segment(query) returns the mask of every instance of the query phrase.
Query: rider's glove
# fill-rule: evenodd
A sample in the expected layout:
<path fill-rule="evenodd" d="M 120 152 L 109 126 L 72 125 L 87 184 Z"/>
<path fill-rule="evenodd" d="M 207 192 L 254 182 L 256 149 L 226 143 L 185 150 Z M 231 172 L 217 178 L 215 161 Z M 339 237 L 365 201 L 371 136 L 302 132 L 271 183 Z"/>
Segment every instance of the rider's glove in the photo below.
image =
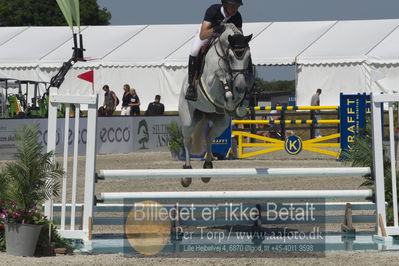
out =
<path fill-rule="evenodd" d="M 220 34 L 222 34 L 224 32 L 225 28 L 225 26 L 223 25 L 217 25 L 213 27 L 214 32 Z"/>

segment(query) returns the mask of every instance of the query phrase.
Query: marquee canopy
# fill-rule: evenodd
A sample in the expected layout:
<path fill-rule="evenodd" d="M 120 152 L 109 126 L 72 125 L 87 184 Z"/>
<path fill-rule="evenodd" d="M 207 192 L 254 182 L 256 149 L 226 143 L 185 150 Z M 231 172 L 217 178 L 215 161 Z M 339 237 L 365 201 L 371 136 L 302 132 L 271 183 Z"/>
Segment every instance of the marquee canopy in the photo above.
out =
<path fill-rule="evenodd" d="M 399 49 L 395 44 L 399 37 L 399 20 L 385 20 L 290 22 L 278 22 L 244 23 L 243 30 L 246 35 L 253 34 L 251 49 L 254 63 L 258 65 L 281 65 L 333 63 L 359 62 L 369 59 L 373 61 L 389 60 L 399 64 Z M 186 25 L 143 25 L 121 26 L 90 26 L 82 27 L 82 33 L 84 37 L 85 55 L 92 60 L 85 63 L 85 67 L 102 65 L 111 66 L 154 66 L 169 65 L 185 67 L 192 40 L 199 26 L 194 24 Z M 26 66 L 55 67 L 70 57 L 73 44 L 70 29 L 66 27 L 0 27 L 0 67 L 21 67 Z"/>
<path fill-rule="evenodd" d="M 397 75 L 387 71 L 391 69 L 388 65 L 399 66 L 399 18 L 389 20 L 280 22 L 244 23 L 243 30 L 245 35 L 254 34 L 250 44 L 254 64 L 266 66 L 279 65 L 300 65 L 297 70 L 298 79 L 297 92 L 298 99 L 309 96 L 318 87 L 333 89 L 334 93 L 341 90 L 342 86 L 334 81 L 342 79 L 352 92 L 370 90 L 375 69 L 384 72 L 382 77 L 391 79 L 384 84 L 396 84 L 392 79 Z M 68 87 L 67 92 L 85 90 L 88 85 L 75 81 L 75 75 L 87 69 L 95 69 L 97 73 L 95 79 L 97 84 L 109 84 L 120 96 L 122 84 L 128 83 L 137 88 L 143 105 L 153 100 L 155 94 L 161 94 L 168 110 L 177 110 L 177 99 L 186 75 L 187 60 L 193 38 L 199 28 L 195 23 L 185 25 L 142 25 L 120 26 L 82 26 L 82 33 L 84 41 L 85 55 L 90 60 L 77 63 L 71 73 L 66 77 L 66 81 L 62 88 Z M 61 65 L 71 57 L 73 44 L 71 32 L 68 27 L 0 27 L 0 73 L 10 78 L 49 81 Z M 350 77 L 340 78 L 347 73 L 353 72 L 358 73 L 353 84 Z M 356 69 L 351 69 L 347 72 L 343 71 L 342 64 L 356 65 Z M 299 100 L 300 104 L 304 105 L 306 100 Z"/>

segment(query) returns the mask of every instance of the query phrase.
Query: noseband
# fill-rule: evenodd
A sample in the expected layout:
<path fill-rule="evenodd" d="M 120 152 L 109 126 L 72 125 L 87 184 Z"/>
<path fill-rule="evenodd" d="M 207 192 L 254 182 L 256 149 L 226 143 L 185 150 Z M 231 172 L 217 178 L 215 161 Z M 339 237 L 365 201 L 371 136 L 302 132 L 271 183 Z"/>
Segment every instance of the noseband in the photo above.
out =
<path fill-rule="evenodd" d="M 246 53 L 249 49 L 249 46 L 243 47 L 233 47 L 229 44 L 226 52 L 225 50 L 224 50 L 221 43 L 220 38 L 220 36 L 214 40 L 215 49 L 217 54 L 219 58 L 220 59 L 224 61 L 228 67 L 228 72 L 235 73 L 237 73 L 246 74 L 247 70 L 247 68 L 240 69 L 236 69 L 232 68 L 229 60 L 228 57 L 229 50 L 233 51 L 234 57 L 238 60 L 242 60 Z M 219 51 L 217 47 L 217 43 L 219 43 L 220 48 L 221 52 Z M 219 63 L 220 68 L 222 68 L 220 65 Z"/>

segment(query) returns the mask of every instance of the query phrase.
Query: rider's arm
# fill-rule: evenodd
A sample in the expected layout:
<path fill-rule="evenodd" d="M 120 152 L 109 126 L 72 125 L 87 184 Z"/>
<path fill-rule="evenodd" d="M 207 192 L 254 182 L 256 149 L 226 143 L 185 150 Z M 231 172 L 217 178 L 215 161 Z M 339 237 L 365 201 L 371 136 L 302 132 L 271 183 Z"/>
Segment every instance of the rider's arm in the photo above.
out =
<path fill-rule="evenodd" d="M 201 40 L 209 39 L 207 38 L 211 37 L 214 32 L 213 28 L 212 27 L 212 23 L 207 21 L 203 21 L 201 28 L 199 37 L 200 37 Z"/>

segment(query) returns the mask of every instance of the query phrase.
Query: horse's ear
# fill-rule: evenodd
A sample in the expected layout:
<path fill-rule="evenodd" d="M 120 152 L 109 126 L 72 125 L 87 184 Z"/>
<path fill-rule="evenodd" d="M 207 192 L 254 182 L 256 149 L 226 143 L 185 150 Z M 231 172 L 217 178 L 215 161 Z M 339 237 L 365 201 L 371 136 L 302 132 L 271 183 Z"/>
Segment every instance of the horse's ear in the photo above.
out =
<path fill-rule="evenodd" d="M 231 46 L 234 42 L 233 36 L 231 35 L 228 36 L 228 41 Z"/>
<path fill-rule="evenodd" d="M 247 44 L 248 43 L 249 43 L 253 36 L 252 34 L 244 37 Z"/>

